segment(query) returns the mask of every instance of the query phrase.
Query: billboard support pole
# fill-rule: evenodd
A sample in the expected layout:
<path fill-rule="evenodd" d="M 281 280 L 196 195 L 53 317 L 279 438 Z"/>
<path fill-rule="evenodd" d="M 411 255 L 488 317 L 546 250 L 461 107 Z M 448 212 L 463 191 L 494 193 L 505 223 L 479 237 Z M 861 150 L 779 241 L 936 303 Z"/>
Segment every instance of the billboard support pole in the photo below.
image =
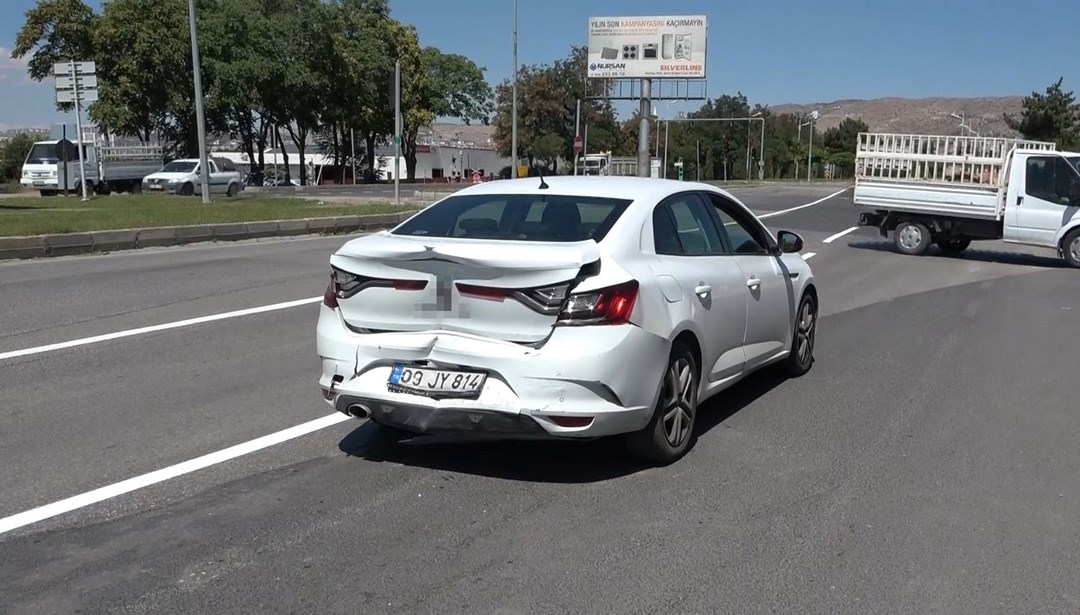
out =
<path fill-rule="evenodd" d="M 645 77 L 641 82 L 641 96 L 640 105 L 637 176 L 642 177 L 650 177 L 650 148 L 649 137 L 651 106 L 651 79 Z"/>

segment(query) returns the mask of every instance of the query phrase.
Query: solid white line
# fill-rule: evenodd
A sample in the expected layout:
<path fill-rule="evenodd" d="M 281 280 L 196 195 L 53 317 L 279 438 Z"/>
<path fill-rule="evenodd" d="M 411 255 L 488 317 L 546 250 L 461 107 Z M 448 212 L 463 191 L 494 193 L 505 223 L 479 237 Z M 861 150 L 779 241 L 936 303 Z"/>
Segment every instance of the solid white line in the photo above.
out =
<path fill-rule="evenodd" d="M 256 314 L 285 309 L 318 302 L 322 300 L 321 296 L 228 312 L 122 331 L 62 342 L 47 345 L 0 353 L 0 360 L 39 354 L 52 351 L 145 334 Z"/>
<path fill-rule="evenodd" d="M 817 255 L 815 252 L 809 252 L 802 255 L 804 261 L 812 258 Z"/>
<path fill-rule="evenodd" d="M 857 230 L 860 227 L 852 227 L 845 230 L 835 234 L 825 239 L 822 243 L 828 244 L 844 236 Z"/>
<path fill-rule="evenodd" d="M 766 213 L 756 216 L 760 219 L 762 219 L 785 214 L 813 206 L 817 205 L 835 197 L 847 191 L 851 187 L 849 187 L 829 195 L 816 201 L 791 208 L 784 210 Z"/>
<path fill-rule="evenodd" d="M 245 455 L 352 419 L 343 413 L 335 413 L 330 415 L 187 461 L 103 487 L 53 503 L 0 519 L 0 534 L 34 523 L 38 522 L 127 493 Z"/>

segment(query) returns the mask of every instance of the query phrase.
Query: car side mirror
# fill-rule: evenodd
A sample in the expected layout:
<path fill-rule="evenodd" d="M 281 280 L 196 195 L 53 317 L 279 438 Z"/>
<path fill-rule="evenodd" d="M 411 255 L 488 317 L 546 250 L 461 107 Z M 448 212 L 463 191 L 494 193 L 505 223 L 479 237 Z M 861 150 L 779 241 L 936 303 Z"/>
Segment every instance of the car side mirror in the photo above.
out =
<path fill-rule="evenodd" d="M 803 249 L 804 242 L 801 236 L 794 232 L 781 230 L 777 233 L 777 242 L 781 253 L 798 253 Z"/>

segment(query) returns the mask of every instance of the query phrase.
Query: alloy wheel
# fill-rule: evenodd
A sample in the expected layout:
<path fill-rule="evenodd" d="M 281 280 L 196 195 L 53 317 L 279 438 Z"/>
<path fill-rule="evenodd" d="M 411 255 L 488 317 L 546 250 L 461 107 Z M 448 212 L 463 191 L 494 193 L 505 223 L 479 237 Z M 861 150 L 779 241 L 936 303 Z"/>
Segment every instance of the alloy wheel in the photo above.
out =
<path fill-rule="evenodd" d="M 679 447 L 690 434 L 697 402 L 695 379 L 692 366 L 683 358 L 679 358 L 671 364 L 666 374 L 664 386 L 664 402 L 663 427 L 668 444 L 673 447 Z"/>

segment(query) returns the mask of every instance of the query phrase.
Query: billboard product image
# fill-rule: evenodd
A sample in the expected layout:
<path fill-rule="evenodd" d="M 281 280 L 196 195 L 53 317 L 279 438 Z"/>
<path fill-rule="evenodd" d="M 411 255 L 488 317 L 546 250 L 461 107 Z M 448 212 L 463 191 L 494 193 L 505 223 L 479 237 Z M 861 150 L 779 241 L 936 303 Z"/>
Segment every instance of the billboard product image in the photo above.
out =
<path fill-rule="evenodd" d="M 588 52 L 588 78 L 704 78 L 706 74 L 707 15 L 686 15 L 681 16 L 633 17 L 593 17 L 589 19 Z"/>

